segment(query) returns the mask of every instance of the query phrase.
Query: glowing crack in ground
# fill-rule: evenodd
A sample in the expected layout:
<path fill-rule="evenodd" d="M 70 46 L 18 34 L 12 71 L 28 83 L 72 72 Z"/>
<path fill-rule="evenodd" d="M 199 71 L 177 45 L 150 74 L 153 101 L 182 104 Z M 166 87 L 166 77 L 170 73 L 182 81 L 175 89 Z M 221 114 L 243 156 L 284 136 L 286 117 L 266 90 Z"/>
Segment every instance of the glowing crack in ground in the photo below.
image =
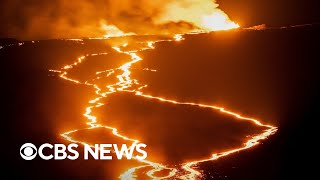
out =
<path fill-rule="evenodd" d="M 92 109 L 105 105 L 100 100 L 111 94 L 119 92 L 124 92 L 133 93 L 138 96 L 178 105 L 187 105 L 214 109 L 243 121 L 250 121 L 258 126 L 268 128 L 260 134 L 253 136 L 241 147 L 226 151 L 212 154 L 212 156 L 207 158 L 185 163 L 179 165 L 179 168 L 173 168 L 159 163 L 146 160 L 142 160 L 134 159 L 143 163 L 144 165 L 133 167 L 122 173 L 119 178 L 126 180 L 131 179 L 137 179 L 136 171 L 140 169 L 145 168 L 153 168 L 145 174 L 152 179 L 177 179 L 175 178 L 184 179 L 192 179 L 201 178 L 201 173 L 195 169 L 196 165 L 202 162 L 216 160 L 220 158 L 252 147 L 259 144 L 260 140 L 262 140 L 273 134 L 277 131 L 277 127 L 270 125 L 264 124 L 260 121 L 252 118 L 245 117 L 233 112 L 227 110 L 222 107 L 215 106 L 190 102 L 179 102 L 175 100 L 166 99 L 161 97 L 157 97 L 143 93 L 142 89 L 148 86 L 143 84 L 140 84 L 137 79 L 132 79 L 131 74 L 132 65 L 142 60 L 142 59 L 137 53 L 141 51 L 153 49 L 155 48 L 154 43 L 166 41 L 180 41 L 184 40 L 183 34 L 177 34 L 170 39 L 142 42 L 145 46 L 136 50 L 128 51 L 123 50 L 129 43 L 125 43 L 121 46 L 116 46 L 112 48 L 118 53 L 127 55 L 131 57 L 131 61 L 126 63 L 119 67 L 114 69 L 110 69 L 103 71 L 96 72 L 96 77 L 90 80 L 83 82 L 79 80 L 68 77 L 68 71 L 84 61 L 88 56 L 96 56 L 108 54 L 106 53 L 89 54 L 87 55 L 81 56 L 72 64 L 65 66 L 59 70 L 49 70 L 52 72 L 59 73 L 60 77 L 73 83 L 82 84 L 93 87 L 97 96 L 90 101 L 83 116 L 87 118 L 87 123 L 88 127 L 83 129 L 75 129 L 62 133 L 61 136 L 68 141 L 83 144 L 88 144 L 93 147 L 92 143 L 77 140 L 72 138 L 71 134 L 82 130 L 100 128 L 105 128 L 111 130 L 114 135 L 125 140 L 130 141 L 134 144 L 139 142 L 139 140 L 130 138 L 119 133 L 116 128 L 100 124 L 97 121 L 97 117 L 92 114 Z M 104 77 L 108 77 L 111 75 L 116 75 L 118 82 L 112 84 L 108 84 L 104 87 L 100 87 L 93 82 L 96 80 Z M 163 170 L 167 170 L 170 172 L 165 176 L 156 176 L 155 173 Z M 156 72 L 154 69 L 145 68 L 141 70 Z M 107 90 L 103 92 L 102 88 L 107 88 Z"/>

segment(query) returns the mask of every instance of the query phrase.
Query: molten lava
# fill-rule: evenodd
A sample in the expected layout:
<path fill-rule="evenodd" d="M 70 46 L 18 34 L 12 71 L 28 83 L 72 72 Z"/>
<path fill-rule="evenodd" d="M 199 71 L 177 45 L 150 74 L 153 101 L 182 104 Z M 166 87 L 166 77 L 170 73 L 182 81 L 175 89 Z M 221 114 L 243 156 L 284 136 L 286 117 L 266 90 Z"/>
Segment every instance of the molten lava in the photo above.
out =
<path fill-rule="evenodd" d="M 54 72 L 59 73 L 61 78 L 78 84 L 82 84 L 93 87 L 97 96 L 90 100 L 85 112 L 83 115 L 88 119 L 87 123 L 88 127 L 84 129 L 73 129 L 60 135 L 69 141 L 82 144 L 93 144 L 95 143 L 85 142 L 72 138 L 72 134 L 79 131 L 87 129 L 104 128 L 110 130 L 116 136 L 125 140 L 130 141 L 134 144 L 140 141 L 120 134 L 116 128 L 101 124 L 97 121 L 97 117 L 92 112 L 93 109 L 104 105 L 101 101 L 109 95 L 114 93 L 121 92 L 133 93 L 143 98 L 152 99 L 177 105 L 184 105 L 195 106 L 201 108 L 209 108 L 237 118 L 240 121 L 249 121 L 258 126 L 266 128 L 266 130 L 260 134 L 252 136 L 240 147 L 222 152 L 215 152 L 209 157 L 190 162 L 185 163 L 175 166 L 168 166 L 147 160 L 134 159 L 143 163 L 143 165 L 130 168 L 121 174 L 120 178 L 126 180 L 136 178 L 136 172 L 140 169 L 146 169 L 146 175 L 153 179 L 165 179 L 169 178 L 178 179 L 195 179 L 201 177 L 201 173 L 193 167 L 202 162 L 215 160 L 239 151 L 247 149 L 259 144 L 260 140 L 265 139 L 277 131 L 277 127 L 263 123 L 255 119 L 242 116 L 238 114 L 217 106 L 188 102 L 181 102 L 174 100 L 150 95 L 143 92 L 143 88 L 148 86 L 145 84 L 140 84 L 138 80 L 131 77 L 131 67 L 136 63 L 142 60 L 138 53 L 145 50 L 155 49 L 155 43 L 165 41 L 169 42 L 174 41 L 184 41 L 183 35 L 192 32 L 184 32 L 184 34 L 175 34 L 171 39 L 165 38 L 152 41 L 148 41 L 138 42 L 145 46 L 131 50 L 125 50 L 128 45 L 128 42 L 112 47 L 116 52 L 130 57 L 131 61 L 125 63 L 119 67 L 114 69 L 109 69 L 97 72 L 95 77 L 84 82 L 68 77 L 68 71 L 84 61 L 89 56 L 103 55 L 108 53 L 92 54 L 79 57 L 77 61 L 72 64 L 65 66 L 59 70 L 49 70 Z M 197 29 L 203 32 L 234 29 L 240 26 L 229 19 L 229 18 L 222 10 L 218 9 L 218 5 L 209 0 L 204 0 L 190 6 L 186 6 L 182 5 L 178 2 L 171 3 L 165 7 L 165 14 L 160 15 L 154 22 L 159 24 L 170 21 L 172 22 L 183 21 L 193 24 Z M 130 35 L 133 33 L 125 33 L 117 27 L 113 25 L 109 25 L 102 21 L 102 28 L 106 33 L 105 38 L 116 36 L 123 36 Z M 95 83 L 95 80 L 111 76 L 115 76 L 118 81 L 113 84 L 106 84 L 102 87 Z M 165 170 L 169 172 L 166 176 L 155 175 L 156 173 Z M 156 70 L 145 68 L 141 70 L 153 71 L 156 72 Z M 196 0 L 190 0 L 185 2 L 192 2 Z"/>
<path fill-rule="evenodd" d="M 148 169 L 146 175 L 153 179 L 165 179 L 169 178 L 194 179 L 201 177 L 201 173 L 194 168 L 195 165 L 202 162 L 214 160 L 242 150 L 247 149 L 259 144 L 259 141 L 265 139 L 277 131 L 277 127 L 265 124 L 255 119 L 242 116 L 238 114 L 227 110 L 222 107 L 215 106 L 190 102 L 180 102 L 175 100 L 167 99 L 146 94 L 141 90 L 148 85 L 140 84 L 138 80 L 131 77 L 131 66 L 143 59 L 138 54 L 138 52 L 155 48 L 155 43 L 162 41 L 180 41 L 184 40 L 183 34 L 177 34 L 171 39 L 160 39 L 156 41 L 150 41 L 142 42 L 145 46 L 135 50 L 127 51 L 123 50 L 128 44 L 126 43 L 120 46 L 112 47 L 119 53 L 127 55 L 131 57 L 131 61 L 126 63 L 119 67 L 114 69 L 110 69 L 103 71 L 96 72 L 96 77 L 93 78 L 84 82 L 74 79 L 68 77 L 68 71 L 84 61 L 89 56 L 94 56 L 107 54 L 108 53 L 92 54 L 79 57 L 75 63 L 65 66 L 59 70 L 49 70 L 53 72 L 59 73 L 61 78 L 78 84 L 82 84 L 93 87 L 97 96 L 90 100 L 85 112 L 83 115 L 88 119 L 87 123 L 88 127 L 84 129 L 74 129 L 63 133 L 60 135 L 67 140 L 73 142 L 83 144 L 85 143 L 91 145 L 94 143 L 80 141 L 72 138 L 72 133 L 87 129 L 105 128 L 111 131 L 116 136 L 125 140 L 130 141 L 134 144 L 139 142 L 139 140 L 130 138 L 119 133 L 116 128 L 105 125 L 99 124 L 96 116 L 92 114 L 92 109 L 105 105 L 101 101 L 101 100 L 108 97 L 108 95 L 119 92 L 124 92 L 133 93 L 137 96 L 161 101 L 178 105 L 185 105 L 196 106 L 200 108 L 210 108 L 234 117 L 241 121 L 250 121 L 257 126 L 264 127 L 268 130 L 249 138 L 243 146 L 223 152 L 216 152 L 210 157 L 178 165 L 173 167 L 164 165 L 156 162 L 152 162 L 148 160 L 140 160 L 136 159 L 145 165 L 133 167 L 127 170 L 120 175 L 120 178 L 125 180 L 130 179 L 135 179 L 136 175 L 135 173 L 140 169 Z M 106 84 L 103 88 L 93 83 L 97 79 L 110 76 L 115 75 L 119 81 L 113 84 Z M 168 175 L 160 177 L 154 174 L 164 170 L 169 171 Z M 142 70 L 155 71 L 157 70 L 145 68 Z M 234 25 L 231 21 L 231 23 L 230 27 Z"/>

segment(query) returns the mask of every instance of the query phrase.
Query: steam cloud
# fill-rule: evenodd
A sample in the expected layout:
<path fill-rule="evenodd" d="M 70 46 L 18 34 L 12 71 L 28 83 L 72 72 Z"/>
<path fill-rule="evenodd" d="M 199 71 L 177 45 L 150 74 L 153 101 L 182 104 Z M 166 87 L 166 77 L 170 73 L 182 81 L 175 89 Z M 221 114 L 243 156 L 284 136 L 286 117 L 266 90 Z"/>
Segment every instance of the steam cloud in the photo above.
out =
<path fill-rule="evenodd" d="M 101 26 L 112 25 L 124 32 L 132 32 L 138 34 L 178 33 L 200 28 L 199 20 L 200 16 L 214 12 L 224 13 L 221 10 L 217 9 L 218 5 L 214 1 L 208 0 L 182 0 L 180 1 L 172 0 L 81 0 L 73 1 L 59 0 L 2 0 L 0 3 L 2 10 L 0 20 L 1 25 L 0 36 L 24 39 L 72 38 L 79 37 L 100 37 L 106 34 L 105 28 Z"/>

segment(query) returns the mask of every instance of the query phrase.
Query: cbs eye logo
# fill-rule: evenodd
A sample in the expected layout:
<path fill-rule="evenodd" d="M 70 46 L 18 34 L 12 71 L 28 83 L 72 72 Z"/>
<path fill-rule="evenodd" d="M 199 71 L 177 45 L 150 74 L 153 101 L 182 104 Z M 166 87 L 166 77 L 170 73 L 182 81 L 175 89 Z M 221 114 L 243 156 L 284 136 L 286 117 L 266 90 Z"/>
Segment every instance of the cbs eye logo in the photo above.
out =
<path fill-rule="evenodd" d="M 23 159 L 27 160 L 31 160 L 35 158 L 37 154 L 37 150 L 36 146 L 31 143 L 26 143 L 22 145 L 20 149 L 20 154 Z"/>

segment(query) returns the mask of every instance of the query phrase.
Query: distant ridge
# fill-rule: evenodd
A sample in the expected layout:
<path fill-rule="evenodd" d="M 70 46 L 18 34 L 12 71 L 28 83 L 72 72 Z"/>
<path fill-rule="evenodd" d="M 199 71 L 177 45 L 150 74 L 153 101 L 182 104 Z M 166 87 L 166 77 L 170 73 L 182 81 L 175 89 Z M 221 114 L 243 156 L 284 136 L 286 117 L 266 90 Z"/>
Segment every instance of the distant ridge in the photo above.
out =
<path fill-rule="evenodd" d="M 6 46 L 19 43 L 22 42 L 18 40 L 13 38 L 0 38 L 0 46 Z"/>

